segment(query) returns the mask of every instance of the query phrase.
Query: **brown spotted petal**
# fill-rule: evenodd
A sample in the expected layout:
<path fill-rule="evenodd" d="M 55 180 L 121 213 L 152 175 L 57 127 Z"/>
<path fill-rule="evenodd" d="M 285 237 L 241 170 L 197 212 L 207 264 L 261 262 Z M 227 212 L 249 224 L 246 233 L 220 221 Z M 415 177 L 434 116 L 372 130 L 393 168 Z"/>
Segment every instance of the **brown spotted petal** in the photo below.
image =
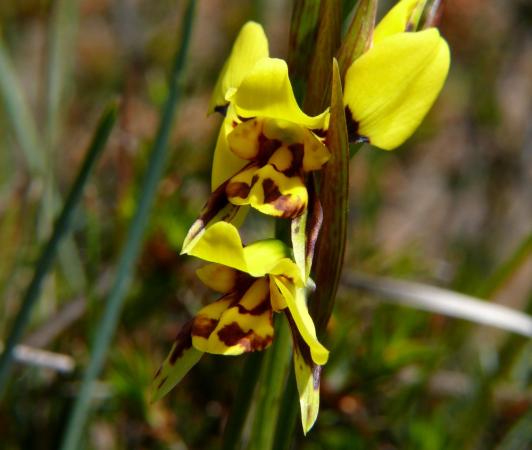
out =
<path fill-rule="evenodd" d="M 265 214 L 277 217 L 292 218 L 299 216 L 305 210 L 307 203 L 307 191 L 302 178 L 299 174 L 292 176 L 288 176 L 278 170 L 270 163 L 259 169 L 244 171 L 229 180 L 226 191 L 229 201 L 236 205 L 249 205 Z"/>
<path fill-rule="evenodd" d="M 227 355 L 236 355 L 252 351 L 263 350 L 272 343 L 273 335 L 272 312 L 269 295 L 269 282 L 267 276 L 253 281 L 247 289 L 240 289 L 201 309 L 194 321 L 192 328 L 192 341 L 195 348 L 203 352 Z"/>
<path fill-rule="evenodd" d="M 169 392 L 188 372 L 199 360 L 203 354 L 192 346 L 191 332 L 192 326 L 192 321 L 189 321 L 180 331 L 177 336 L 174 344 L 169 354 L 157 372 L 152 383 L 152 401 L 157 401 Z"/>

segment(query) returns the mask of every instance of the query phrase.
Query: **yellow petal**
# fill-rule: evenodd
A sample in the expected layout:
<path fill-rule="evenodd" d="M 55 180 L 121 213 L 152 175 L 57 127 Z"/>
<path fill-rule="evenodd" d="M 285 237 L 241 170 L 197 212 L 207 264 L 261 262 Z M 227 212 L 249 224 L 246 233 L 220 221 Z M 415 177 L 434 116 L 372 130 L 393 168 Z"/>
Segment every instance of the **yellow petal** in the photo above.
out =
<path fill-rule="evenodd" d="M 243 79 L 255 65 L 257 61 L 266 57 L 269 55 L 268 42 L 263 29 L 258 23 L 252 22 L 247 22 L 242 28 L 237 37 L 234 44 L 230 55 L 223 67 L 215 87 L 209 109 L 210 113 L 218 107 L 223 107 L 228 103 L 226 99 L 226 94 L 239 87 Z"/>
<path fill-rule="evenodd" d="M 300 347 L 296 344 L 294 347 L 293 360 L 297 386 L 299 394 L 302 428 L 305 435 L 312 427 L 317 419 L 319 409 L 319 392 L 321 367 L 306 359 Z M 307 344 L 302 343 L 304 347 Z M 308 346 L 305 350 L 308 351 Z"/>
<path fill-rule="evenodd" d="M 275 282 L 274 277 L 269 277 L 270 283 L 270 301 L 273 311 L 278 312 L 285 309 L 287 306 L 286 302 L 281 292 L 277 286 Z"/>
<path fill-rule="evenodd" d="M 415 131 L 434 102 L 442 87 L 448 71 L 450 59 L 448 46 L 436 29 L 428 29 L 421 32 L 411 33 L 399 33 L 385 39 L 355 61 L 347 71 L 345 83 L 344 103 L 348 108 L 351 115 L 351 128 L 358 126 L 356 131 L 359 135 L 367 137 L 372 144 L 386 150 L 390 150 L 400 145 Z"/>
<path fill-rule="evenodd" d="M 288 68 L 284 60 L 272 58 L 264 58 L 256 63 L 254 67 L 246 76 L 230 100 L 235 104 L 235 108 L 239 116 L 246 117 L 264 117 L 280 119 L 296 123 L 308 128 L 323 130 L 327 128 L 329 116 L 328 111 L 314 117 L 309 116 L 301 111 L 294 96 L 288 73 Z"/>
<path fill-rule="evenodd" d="M 282 241 L 273 239 L 257 241 L 244 247 L 244 255 L 246 260 L 248 273 L 255 277 L 260 277 L 279 270 L 278 268 L 280 263 L 285 260 L 289 261 L 290 250 Z"/>
<path fill-rule="evenodd" d="M 288 176 L 276 170 L 272 165 L 269 164 L 257 170 L 242 172 L 231 179 L 227 186 L 226 192 L 230 202 L 237 205 L 248 205 L 265 214 L 277 217 L 290 218 L 296 217 L 302 213 L 306 207 L 308 199 L 307 190 L 300 176 Z"/>
<path fill-rule="evenodd" d="M 190 250 L 189 254 L 207 261 L 227 266 L 249 274 L 253 277 L 262 277 L 274 270 L 279 271 L 278 264 L 289 256 L 289 250 L 282 241 L 273 239 L 258 241 L 244 247 L 237 229 L 234 225 L 222 221 L 214 224 L 206 229 Z M 206 284 L 221 292 L 227 286 L 224 281 L 206 281 Z M 198 270 L 198 275 L 202 280 L 218 269 L 210 268 L 203 268 Z M 207 271 L 202 274 L 202 270 Z"/>
<path fill-rule="evenodd" d="M 304 288 L 296 288 L 278 276 L 274 276 L 275 283 L 281 292 L 285 300 L 299 332 L 305 343 L 309 346 L 312 359 L 317 365 L 324 365 L 327 361 L 329 352 L 318 340 L 316 334 L 315 327 L 307 308 Z"/>
<path fill-rule="evenodd" d="M 227 111 L 227 114 L 222 123 L 219 133 L 214 153 L 213 162 L 211 182 L 211 188 L 213 191 L 228 179 L 234 175 L 244 167 L 248 162 L 244 160 L 231 151 L 228 142 L 228 136 L 237 125 L 237 118 L 232 105 L 230 105 Z"/>
<path fill-rule="evenodd" d="M 267 278 L 260 278 L 250 286 L 239 301 L 221 300 L 215 303 L 220 303 L 219 307 L 214 308 L 210 305 L 202 309 L 196 317 L 192 331 L 192 340 L 194 347 L 204 352 L 227 355 L 237 355 L 245 352 L 261 350 L 269 346 L 273 338 L 272 312 L 269 297 L 269 284 Z M 230 301 L 233 306 L 227 307 L 225 302 Z"/>
<path fill-rule="evenodd" d="M 234 289 L 237 281 L 237 272 L 233 269 L 224 265 L 213 263 L 204 266 L 197 270 L 196 273 L 199 279 L 207 286 L 215 291 L 222 293 L 227 293 Z"/>
<path fill-rule="evenodd" d="M 407 31 L 407 27 L 416 7 L 420 4 L 426 2 L 423 0 L 401 0 L 388 12 L 375 28 L 373 36 L 373 41 L 375 44 L 380 42 L 385 38 L 391 35 Z"/>
<path fill-rule="evenodd" d="M 192 346 L 191 333 L 190 335 L 192 322 L 188 322 L 180 331 L 172 348 L 166 359 L 157 372 L 152 383 L 152 401 L 157 401 L 169 392 L 188 372 L 199 360 L 203 354 Z"/>
<path fill-rule="evenodd" d="M 247 264 L 244 255 L 242 243 L 237 228 L 226 222 L 221 221 L 214 224 L 205 230 L 201 236 L 189 250 L 188 254 L 210 262 L 218 263 L 247 273 Z"/>

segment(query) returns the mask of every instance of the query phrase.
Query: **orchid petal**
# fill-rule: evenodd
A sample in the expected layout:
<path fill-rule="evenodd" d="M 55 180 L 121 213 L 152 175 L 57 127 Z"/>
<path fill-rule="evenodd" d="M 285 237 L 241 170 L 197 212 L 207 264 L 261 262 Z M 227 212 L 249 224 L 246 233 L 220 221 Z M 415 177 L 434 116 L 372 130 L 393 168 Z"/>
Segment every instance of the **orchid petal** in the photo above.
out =
<path fill-rule="evenodd" d="M 307 308 L 304 288 L 296 288 L 288 283 L 279 276 L 274 277 L 275 282 L 286 302 L 289 310 L 300 333 L 305 343 L 309 346 L 312 359 L 317 365 L 324 365 L 327 361 L 329 352 L 317 339 L 315 327 Z"/>
<path fill-rule="evenodd" d="M 237 89 L 246 75 L 255 65 L 257 61 L 269 56 L 268 43 L 267 38 L 261 25 L 255 22 L 250 21 L 243 26 L 235 41 L 230 55 L 223 67 L 214 89 L 214 91 L 209 108 L 210 113 L 220 107 L 224 107 L 228 103 L 226 99 L 227 93 Z"/>
<path fill-rule="evenodd" d="M 442 87 L 448 71 L 450 58 L 447 44 L 436 29 L 428 29 L 421 32 L 411 33 L 399 33 L 385 39 L 355 61 L 347 71 L 345 85 L 344 103 L 352 117 L 348 119 L 351 133 L 355 132 L 359 135 L 368 138 L 372 144 L 386 150 L 390 150 L 400 145 L 415 131 L 434 102 Z"/>
<path fill-rule="evenodd" d="M 252 351 L 262 350 L 271 344 L 274 332 L 273 327 L 272 312 L 269 299 L 269 284 L 267 278 L 261 278 L 253 282 L 238 301 L 232 300 L 230 295 L 228 299 L 223 299 L 205 307 L 196 316 L 192 330 L 192 340 L 194 347 L 204 352 L 227 355 L 236 355 Z M 233 295 L 239 295 L 238 291 Z"/>
<path fill-rule="evenodd" d="M 166 359 L 158 370 L 152 383 L 152 401 L 157 401 L 169 392 L 188 372 L 199 360 L 203 354 L 192 346 L 191 331 L 192 321 L 186 324 L 178 334 L 170 352 Z"/>
<path fill-rule="evenodd" d="M 286 62 L 280 59 L 270 58 L 264 58 L 256 63 L 254 67 L 245 77 L 239 87 L 229 99 L 234 105 L 239 116 L 247 118 L 254 117 L 266 117 L 284 120 L 299 124 L 307 128 L 323 130 L 328 127 L 328 110 L 317 116 L 312 117 L 307 115 L 300 109 L 295 98 L 289 78 Z"/>

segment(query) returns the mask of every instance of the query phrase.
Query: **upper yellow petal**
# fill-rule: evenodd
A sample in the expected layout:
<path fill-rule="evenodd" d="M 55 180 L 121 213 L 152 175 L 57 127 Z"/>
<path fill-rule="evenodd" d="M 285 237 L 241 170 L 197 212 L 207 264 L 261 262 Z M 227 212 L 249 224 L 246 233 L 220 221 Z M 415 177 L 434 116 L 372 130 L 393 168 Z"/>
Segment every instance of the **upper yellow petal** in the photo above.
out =
<path fill-rule="evenodd" d="M 414 33 L 400 33 L 386 38 L 355 61 L 347 71 L 345 82 L 344 101 L 358 127 L 357 134 L 367 137 L 372 144 L 383 149 L 390 150 L 400 145 L 415 131 L 434 102 L 442 87 L 448 72 L 450 58 L 448 45 L 435 28 Z"/>
<path fill-rule="evenodd" d="M 234 103 L 238 115 L 245 117 L 266 117 L 280 119 L 296 123 L 311 129 L 327 129 L 329 116 L 328 110 L 317 116 L 312 117 L 305 114 L 299 107 L 295 98 L 289 78 L 286 62 L 280 59 L 270 58 L 264 58 L 256 63 L 254 67 L 245 77 L 239 87 L 229 99 Z"/>
<path fill-rule="evenodd" d="M 268 46 L 268 40 L 261 25 L 250 21 L 243 26 L 236 39 L 229 57 L 223 67 L 214 89 L 214 91 L 209 108 L 210 113 L 218 107 L 223 107 L 227 104 L 226 95 L 239 87 L 243 79 L 253 68 L 258 60 L 268 57 L 269 53 Z"/>
<path fill-rule="evenodd" d="M 389 11 L 376 27 L 373 36 L 373 43 L 379 43 L 383 39 L 391 35 L 407 31 L 407 27 L 412 16 L 417 6 L 425 3 L 426 0 L 401 0 Z"/>

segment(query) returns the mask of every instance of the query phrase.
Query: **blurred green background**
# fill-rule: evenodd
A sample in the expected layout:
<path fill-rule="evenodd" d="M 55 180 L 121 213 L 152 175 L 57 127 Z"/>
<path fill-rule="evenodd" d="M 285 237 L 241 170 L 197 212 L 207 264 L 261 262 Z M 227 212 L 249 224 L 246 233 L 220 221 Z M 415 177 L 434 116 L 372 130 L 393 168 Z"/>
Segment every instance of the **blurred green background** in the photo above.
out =
<path fill-rule="evenodd" d="M 166 80 L 178 40 L 185 2 L 136 0 L 2 0 L 0 8 L 0 341 L 7 336 L 41 248 L 49 235 L 53 219 L 74 178 L 104 106 L 113 96 L 120 99 L 119 119 L 107 147 L 88 184 L 69 239 L 63 244 L 22 343 L 53 352 L 64 362 L 62 369 L 17 362 L 0 407 L 0 449 L 57 449 L 90 352 L 91 343 L 115 269 L 168 88 Z M 365 147 L 351 160 L 350 220 L 345 270 L 426 282 L 526 311 L 532 310 L 532 266 L 530 237 L 532 216 L 532 6 L 525 0 L 450 0 L 445 2 L 440 27 L 452 50 L 451 72 L 442 94 L 422 126 L 404 146 L 392 153 Z M 210 162 L 221 117 L 206 115 L 211 89 L 241 25 L 251 18 L 264 24 L 273 56 L 286 57 L 292 1 L 198 1 L 184 80 L 184 93 L 173 130 L 164 178 L 160 182 L 143 249 L 103 374 L 99 378 L 83 449 L 216 449 L 233 400 L 245 358 L 206 356 L 164 400 L 150 405 L 148 388 L 154 372 L 165 357 L 180 326 L 214 296 L 195 277 L 196 261 L 178 255 L 182 239 L 209 194 Z M 524 338 L 494 329 L 382 302 L 381 298 L 342 287 L 325 341 L 332 354 L 323 372 L 320 419 L 305 439 L 298 429 L 295 449 L 527 449 L 532 441 L 532 344 Z"/>

